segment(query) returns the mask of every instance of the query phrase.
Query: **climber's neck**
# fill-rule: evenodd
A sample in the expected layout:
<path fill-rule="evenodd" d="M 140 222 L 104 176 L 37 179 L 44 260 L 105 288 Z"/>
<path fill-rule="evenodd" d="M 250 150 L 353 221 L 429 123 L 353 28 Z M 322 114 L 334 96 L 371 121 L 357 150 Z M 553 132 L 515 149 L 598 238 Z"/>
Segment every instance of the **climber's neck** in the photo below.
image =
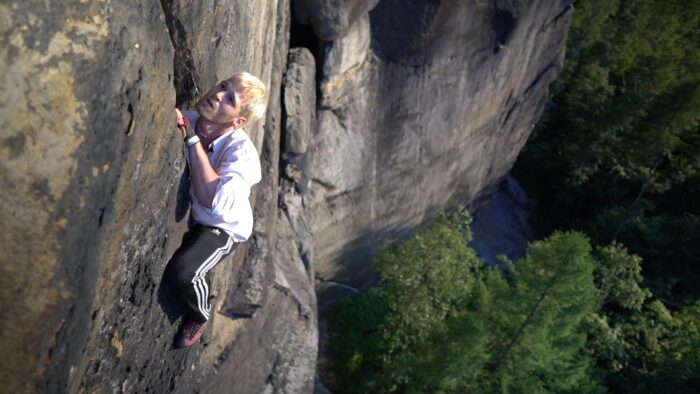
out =
<path fill-rule="evenodd" d="M 229 124 L 221 124 L 212 122 L 200 116 L 197 121 L 195 125 L 195 132 L 200 138 L 204 144 L 206 146 L 221 136 L 234 128 L 234 126 Z"/>

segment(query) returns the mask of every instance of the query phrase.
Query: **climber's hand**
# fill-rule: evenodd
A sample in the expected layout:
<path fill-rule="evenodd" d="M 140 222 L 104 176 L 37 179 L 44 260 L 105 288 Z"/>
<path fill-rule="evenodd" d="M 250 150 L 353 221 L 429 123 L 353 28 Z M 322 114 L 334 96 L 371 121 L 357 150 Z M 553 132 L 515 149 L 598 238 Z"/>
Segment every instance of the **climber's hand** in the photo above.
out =
<path fill-rule="evenodd" d="M 190 129 L 187 119 L 181 112 L 179 109 L 175 108 L 177 120 L 177 126 L 178 128 L 181 132 L 183 139 L 187 134 L 188 129 Z"/>

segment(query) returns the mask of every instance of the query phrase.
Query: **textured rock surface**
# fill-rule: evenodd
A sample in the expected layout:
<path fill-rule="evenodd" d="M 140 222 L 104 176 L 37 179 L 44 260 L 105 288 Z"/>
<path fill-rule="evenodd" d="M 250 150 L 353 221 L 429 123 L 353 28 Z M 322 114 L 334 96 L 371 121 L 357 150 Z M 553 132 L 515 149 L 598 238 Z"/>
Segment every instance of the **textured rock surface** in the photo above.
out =
<path fill-rule="evenodd" d="M 297 245 L 288 241 L 293 238 L 294 234 L 287 218 L 280 212 L 276 222 L 278 235 L 277 242 L 271 246 L 275 250 L 273 283 L 266 300 L 265 308 L 260 311 L 268 317 L 264 319 L 254 317 L 242 330 L 234 342 L 217 362 L 217 374 L 206 379 L 202 392 L 271 393 L 309 393 L 313 388 L 318 339 L 316 308 L 316 298 L 313 288 L 309 286 L 311 272 L 307 270 L 301 259 Z"/>
<path fill-rule="evenodd" d="M 369 258 L 380 239 L 400 236 L 435 210 L 462 204 L 478 205 L 507 173 L 541 111 L 549 84 L 559 72 L 571 9 L 569 0 L 502 1 L 300 0 L 271 0 L 252 2 L 162 0 L 158 3 L 71 0 L 51 2 L 13 0 L 0 4 L 0 122 L 0 186 L 8 191 L 2 200 L 0 310 L 0 383 L 7 392 L 183 392 L 289 393 L 325 391 L 313 378 L 319 337 L 314 278 L 321 308 L 337 298 L 372 284 L 374 277 Z M 215 314 L 203 344 L 187 350 L 170 350 L 180 313 L 167 288 L 160 286 L 162 271 L 186 229 L 188 180 L 177 131 L 173 129 L 173 107 L 191 108 L 196 98 L 218 80 L 242 69 L 260 76 L 270 88 L 270 104 L 265 121 L 246 129 L 262 155 L 263 181 L 252 190 L 256 222 L 254 236 L 214 269 Z M 299 23 L 310 23 L 318 38 L 300 37 L 290 41 L 310 47 L 289 50 L 292 7 Z"/>
<path fill-rule="evenodd" d="M 499 264 L 497 256 L 503 254 L 513 261 L 523 256 L 530 242 L 534 241 L 534 236 L 527 220 L 529 212 L 535 206 L 535 201 L 529 199 L 514 177 L 507 175 L 500 184 L 497 191 L 474 213 L 471 227 L 473 234 L 473 239 L 470 245 L 477 253 L 481 260 L 490 265 Z"/>
<path fill-rule="evenodd" d="M 293 5 L 295 17 L 303 24 L 311 23 L 314 31 L 319 38 L 326 41 L 334 40 L 344 35 L 349 28 L 353 25 L 357 18 L 363 16 L 370 10 L 375 7 L 379 0 L 293 0 Z"/>
<path fill-rule="evenodd" d="M 321 108 L 337 108 L 342 106 L 348 99 L 353 98 L 353 94 L 347 91 L 357 86 L 358 82 L 369 77 L 362 73 L 368 71 L 369 67 L 365 67 L 370 47 L 370 27 L 368 15 L 364 15 L 350 28 L 346 35 L 335 41 L 326 43 L 324 49 L 323 79 L 320 86 L 322 101 Z"/>
<path fill-rule="evenodd" d="M 280 90 L 287 57 L 290 5 L 285 0 L 235 4 L 217 1 L 189 2 L 166 1 L 145 6 L 114 1 L 16 2 L 0 4 L 0 83 L 4 92 L 0 107 L 4 130 L 1 137 L 2 187 L 11 190 L 1 207 L 11 215 L 1 223 L 2 308 L 0 381 L 7 392 L 194 392 L 264 392 L 299 392 L 311 387 L 316 356 L 315 297 L 308 273 L 293 254 L 276 254 L 277 190 L 281 123 Z M 172 125 L 175 102 L 186 109 L 208 86 L 240 69 L 259 75 L 270 86 L 271 104 L 265 121 L 247 130 L 262 154 L 264 181 L 254 189 L 256 228 L 254 237 L 213 270 L 217 293 L 216 314 L 201 346 L 186 350 L 170 350 L 179 311 L 166 287 L 160 286 L 162 271 L 186 229 L 187 188 L 181 144 Z M 253 358 L 256 362 L 246 374 L 231 374 Z"/>
<path fill-rule="evenodd" d="M 1 187 L 11 191 L 2 201 L 2 209 L 11 215 L 2 221 L 2 329 L 0 344 L 3 354 L 1 370 L 4 391 L 16 392 L 76 390 L 89 365 L 101 362 L 92 344 L 102 344 L 115 365 L 130 349 L 117 350 L 124 337 L 141 330 L 153 320 L 144 316 L 148 295 L 154 291 L 159 280 L 152 263 L 164 258 L 171 246 L 167 240 L 179 238 L 176 196 L 183 164 L 178 143 L 169 137 L 175 95 L 172 86 L 172 52 L 159 4 L 129 6 L 97 1 L 87 4 L 77 1 L 54 3 L 20 1 L 0 4 L 2 52 L 0 74 L 3 96 L 0 118 L 3 122 Z M 133 365 L 132 375 L 138 374 L 137 365 L 124 363 L 120 369 Z M 147 344 L 157 350 L 164 342 Z"/>
<path fill-rule="evenodd" d="M 315 59 L 309 50 L 305 48 L 292 48 L 289 53 L 288 66 L 285 78 L 284 93 L 284 101 L 286 118 L 285 143 L 284 152 L 291 156 L 300 155 L 305 153 L 312 135 L 315 130 L 315 106 L 316 102 L 315 81 Z"/>
<path fill-rule="evenodd" d="M 358 17 L 345 36 L 325 44 L 317 134 L 309 148 L 304 177 L 310 179 L 309 189 L 302 195 L 307 221 L 313 234 L 316 272 L 320 302 L 372 285 L 375 277 L 370 262 L 370 257 L 378 242 L 386 237 L 400 237 L 412 226 L 424 220 L 431 211 L 461 204 L 477 206 L 481 197 L 493 192 L 502 177 L 508 172 L 541 112 L 548 93 L 548 85 L 561 70 L 565 39 L 572 8 L 569 0 L 520 2 L 438 1 L 416 1 L 382 0 L 369 14 L 369 18 Z"/>

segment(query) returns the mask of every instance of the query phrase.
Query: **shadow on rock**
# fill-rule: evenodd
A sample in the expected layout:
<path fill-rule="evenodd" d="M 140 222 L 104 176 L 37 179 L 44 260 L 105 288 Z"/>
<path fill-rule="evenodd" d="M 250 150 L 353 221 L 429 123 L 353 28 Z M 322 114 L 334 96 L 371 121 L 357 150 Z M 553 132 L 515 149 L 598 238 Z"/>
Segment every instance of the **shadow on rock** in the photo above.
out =
<path fill-rule="evenodd" d="M 184 314 L 184 309 L 177 298 L 175 291 L 168 285 L 165 279 L 164 273 L 161 277 L 157 295 L 157 301 L 163 312 L 167 317 L 171 325 L 182 315 Z"/>
<path fill-rule="evenodd" d="M 178 223 L 185 217 L 188 211 L 190 201 L 189 192 L 189 167 L 186 167 L 181 176 L 179 183 L 177 194 L 177 198 L 175 212 L 175 218 Z"/>

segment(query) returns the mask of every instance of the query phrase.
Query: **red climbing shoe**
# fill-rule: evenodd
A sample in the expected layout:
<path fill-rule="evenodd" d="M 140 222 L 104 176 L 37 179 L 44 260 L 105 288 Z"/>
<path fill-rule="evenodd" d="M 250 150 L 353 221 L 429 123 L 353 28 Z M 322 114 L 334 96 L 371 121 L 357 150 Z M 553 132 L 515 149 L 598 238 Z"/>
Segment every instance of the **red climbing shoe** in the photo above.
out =
<path fill-rule="evenodd" d="M 188 347 L 194 345 L 198 341 L 205 330 L 209 321 L 201 322 L 196 322 L 190 319 L 188 319 L 183 325 L 179 336 L 176 345 L 177 348 L 181 348 Z"/>

